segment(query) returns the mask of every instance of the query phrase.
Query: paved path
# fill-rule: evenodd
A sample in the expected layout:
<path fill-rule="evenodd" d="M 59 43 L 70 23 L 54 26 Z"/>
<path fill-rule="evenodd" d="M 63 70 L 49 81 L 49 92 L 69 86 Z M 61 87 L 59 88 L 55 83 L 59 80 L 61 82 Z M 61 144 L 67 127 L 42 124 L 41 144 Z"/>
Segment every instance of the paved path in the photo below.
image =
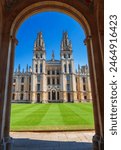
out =
<path fill-rule="evenodd" d="M 12 150 L 92 150 L 92 137 L 94 134 L 94 132 L 85 132 L 80 131 L 76 132 L 43 132 L 39 133 L 31 132 L 13 132 L 11 133 L 11 137 L 13 137 L 13 140 L 14 142 Z"/>

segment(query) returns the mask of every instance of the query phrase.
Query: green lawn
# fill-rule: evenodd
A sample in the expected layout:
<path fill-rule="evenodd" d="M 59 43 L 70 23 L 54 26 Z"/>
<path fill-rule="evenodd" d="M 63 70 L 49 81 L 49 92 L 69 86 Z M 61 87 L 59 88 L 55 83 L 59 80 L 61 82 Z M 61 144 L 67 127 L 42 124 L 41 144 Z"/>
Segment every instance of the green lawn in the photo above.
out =
<path fill-rule="evenodd" d="M 76 130 L 89 129 L 93 129 L 94 127 L 93 111 L 92 104 L 90 103 L 64 103 L 54 104 L 50 103 L 52 104 L 12 104 L 11 117 L 11 131 L 16 131 L 35 130 Z"/>

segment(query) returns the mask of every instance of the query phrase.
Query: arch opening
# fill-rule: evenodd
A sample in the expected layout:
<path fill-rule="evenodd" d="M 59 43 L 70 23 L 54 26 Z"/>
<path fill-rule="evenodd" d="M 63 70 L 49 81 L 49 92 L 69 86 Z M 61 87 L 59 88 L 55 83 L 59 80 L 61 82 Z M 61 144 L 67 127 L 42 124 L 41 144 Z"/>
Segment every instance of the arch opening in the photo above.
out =
<path fill-rule="evenodd" d="M 89 38 L 91 37 L 91 32 L 90 27 L 88 23 L 82 14 L 75 9 L 73 7 L 63 3 L 57 2 L 51 2 L 53 1 L 49 2 L 49 1 L 47 2 L 42 2 L 34 4 L 26 8 L 22 11 L 20 12 L 22 13 L 18 14 L 13 23 L 11 27 L 11 29 L 10 36 L 11 34 L 12 38 L 15 38 L 17 30 L 23 21 L 24 20 L 28 17 L 32 15 L 33 14 L 40 12 L 47 11 L 59 11 L 69 15 L 76 20 L 83 26 L 86 36 Z M 12 39 L 11 39 L 9 44 L 9 48 L 8 63 L 9 65 L 10 63 L 11 58 L 12 60 L 11 53 L 12 52 L 13 52 L 15 48 L 13 48 L 13 46 L 15 43 L 12 43 L 16 41 Z M 8 65 L 8 70 L 10 70 L 11 64 L 10 66 Z M 100 114 L 99 115 L 98 113 L 99 119 L 98 121 L 100 122 Z M 7 79 L 9 76 L 9 71 L 6 73 L 8 74 Z M 92 54 L 92 47 L 90 49 Z M 101 123 L 100 126 L 100 131 L 102 127 L 101 128 Z M 94 66 L 92 66 L 90 67 L 94 68 Z M 92 57 L 91 59 L 93 59 Z M 94 61 L 93 64 L 94 65 Z M 94 72 L 93 74 L 95 74 Z M 94 82 L 96 82 L 95 80 Z M 100 111 L 98 112 L 100 113 Z"/>

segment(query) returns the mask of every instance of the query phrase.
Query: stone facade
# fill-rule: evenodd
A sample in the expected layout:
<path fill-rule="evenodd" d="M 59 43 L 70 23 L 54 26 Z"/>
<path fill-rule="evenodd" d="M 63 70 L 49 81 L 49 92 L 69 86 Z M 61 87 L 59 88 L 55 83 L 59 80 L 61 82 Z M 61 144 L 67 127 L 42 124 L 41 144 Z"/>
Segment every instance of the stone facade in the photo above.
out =
<path fill-rule="evenodd" d="M 83 66 L 78 65 L 78 69 L 76 72 L 74 66 L 74 62 L 72 50 L 72 46 L 71 42 L 68 37 L 68 33 L 64 31 L 60 48 L 60 60 L 56 60 L 54 54 L 54 52 L 52 52 L 52 56 L 51 60 L 46 60 L 46 55 L 45 44 L 42 36 L 42 32 L 38 33 L 37 38 L 34 44 L 34 52 L 32 62 L 32 67 L 26 67 L 26 71 L 25 72 L 20 70 L 20 64 L 15 72 L 14 71 L 13 80 L 12 97 L 12 101 L 17 102 L 30 102 L 35 103 L 39 102 L 43 103 L 54 102 L 75 102 L 88 101 L 92 101 L 92 99 L 90 81 L 89 69 L 87 65 Z"/>

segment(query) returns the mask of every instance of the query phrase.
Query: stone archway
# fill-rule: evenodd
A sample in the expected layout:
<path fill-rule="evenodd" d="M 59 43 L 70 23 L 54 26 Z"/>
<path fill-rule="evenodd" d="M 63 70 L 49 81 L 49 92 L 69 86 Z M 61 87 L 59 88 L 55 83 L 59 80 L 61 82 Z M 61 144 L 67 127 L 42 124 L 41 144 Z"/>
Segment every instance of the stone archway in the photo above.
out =
<path fill-rule="evenodd" d="M 102 55 L 100 47 L 100 42 L 98 38 L 98 28 L 96 15 L 94 14 L 94 10 L 88 9 L 87 8 L 83 3 L 84 2 L 80 2 L 77 0 L 73 1 L 73 3 L 68 1 L 69 0 L 58 0 L 52 1 L 54 0 L 46 1 L 42 0 L 40 3 L 39 0 L 32 1 L 34 0 L 31 0 L 27 2 L 22 2 L 17 4 L 13 4 L 11 12 L 9 15 L 9 11 L 5 14 L 6 18 L 4 25 L 2 40 L 2 53 L 0 57 L 1 62 L 0 67 L 1 71 L 3 70 L 3 66 L 4 66 L 4 70 L 3 75 L 5 76 L 5 80 L 1 80 L 2 84 L 1 86 L 2 92 L 1 96 L 4 101 L 0 102 L 2 111 L 1 116 L 2 123 L 0 128 L 1 140 L 4 139 L 3 144 L 6 140 L 9 144 L 9 132 L 10 112 L 11 89 L 13 68 L 14 52 L 15 46 L 17 41 L 15 37 L 16 33 L 17 30 L 22 22 L 29 16 L 38 12 L 49 11 L 57 11 L 65 13 L 69 15 L 75 19 L 81 24 L 84 29 L 87 38 L 85 40 L 85 44 L 87 45 L 89 62 L 91 79 L 92 93 L 94 110 L 95 130 L 95 135 L 93 139 L 94 146 L 94 150 L 103 149 L 103 134 L 104 136 L 103 130 L 104 132 L 103 125 L 103 77 L 100 76 L 100 74 L 103 74 L 103 64 Z M 6 58 L 4 61 L 2 59 Z M 8 148 L 9 150 L 9 145 L 8 143 Z"/>

